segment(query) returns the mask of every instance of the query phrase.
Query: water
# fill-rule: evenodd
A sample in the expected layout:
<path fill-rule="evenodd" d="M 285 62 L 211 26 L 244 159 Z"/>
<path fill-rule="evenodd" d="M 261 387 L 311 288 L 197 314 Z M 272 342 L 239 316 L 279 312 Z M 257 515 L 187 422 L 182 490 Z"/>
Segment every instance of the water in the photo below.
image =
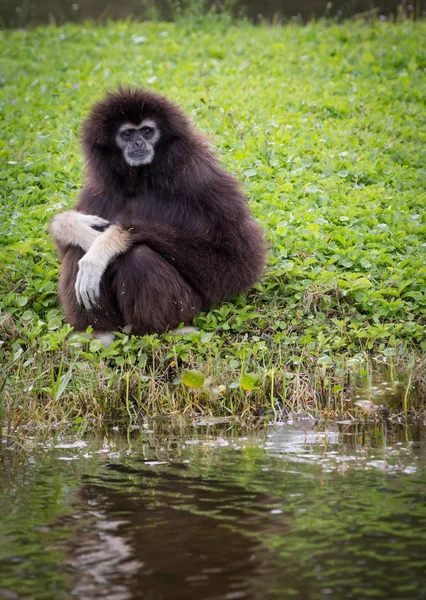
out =
<path fill-rule="evenodd" d="M 421 423 L 411 427 L 379 420 L 366 424 L 342 423 L 327 427 L 307 418 L 296 423 L 246 429 L 226 423 L 200 422 L 185 426 L 161 421 L 125 432 L 112 431 L 91 439 L 67 438 L 47 444 L 23 440 L 20 447 L 3 443 L 0 452 L 0 599 L 94 599 L 125 600 L 135 598 L 154 600 L 321 599 L 425 599 L 426 591 L 426 435 Z"/>

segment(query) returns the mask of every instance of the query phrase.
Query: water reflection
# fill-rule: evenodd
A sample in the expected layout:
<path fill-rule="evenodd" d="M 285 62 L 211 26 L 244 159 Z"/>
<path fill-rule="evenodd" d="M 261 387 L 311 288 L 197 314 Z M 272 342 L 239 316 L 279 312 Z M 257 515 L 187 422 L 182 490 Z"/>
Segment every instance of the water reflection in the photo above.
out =
<path fill-rule="evenodd" d="M 406 426 L 376 420 L 375 424 L 341 423 L 326 427 L 306 418 L 296 423 L 245 431 L 225 424 L 173 427 L 170 423 L 154 422 L 149 430 L 132 432 L 127 438 L 116 432 L 98 440 L 63 440 L 52 448 L 41 447 L 29 456 L 5 448 L 0 453 L 2 472 L 0 479 L 0 598 L 108 598 L 114 600 L 141 599 L 206 599 L 367 598 L 418 599 L 426 597 L 426 456 L 423 425 Z"/>
<path fill-rule="evenodd" d="M 85 535 L 77 530 L 71 545 L 72 557 L 68 563 L 78 575 L 73 593 L 78 597 L 91 598 L 106 597 L 115 599 L 142 598 L 180 598 L 188 600 L 202 598 L 255 598 L 250 586 L 250 577 L 262 575 L 267 550 L 253 533 L 267 532 L 271 526 L 270 511 L 263 505 L 273 505 L 274 500 L 266 495 L 253 493 L 243 488 L 221 482 L 158 472 L 146 473 L 143 467 L 139 469 L 124 468 L 120 465 L 110 465 L 107 472 L 98 483 L 86 481 L 78 495 L 78 504 L 91 509 L 92 518 L 84 526 Z M 290 528 L 284 519 L 274 519 L 274 532 L 284 535 Z M 99 583 L 105 588 L 105 596 L 99 596 Z"/>

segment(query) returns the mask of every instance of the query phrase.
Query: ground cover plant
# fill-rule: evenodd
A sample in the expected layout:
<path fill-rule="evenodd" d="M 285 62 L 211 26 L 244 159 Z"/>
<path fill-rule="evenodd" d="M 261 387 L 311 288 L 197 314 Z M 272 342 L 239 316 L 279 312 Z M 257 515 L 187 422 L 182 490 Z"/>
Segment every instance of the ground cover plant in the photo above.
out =
<path fill-rule="evenodd" d="M 306 409 L 331 414 L 350 414 L 354 407 L 348 386 L 354 373 L 369 372 L 367 357 L 388 366 L 387 377 L 402 389 L 395 408 L 408 410 L 414 403 L 413 387 L 421 398 L 425 388 L 423 369 L 426 346 L 425 111 L 426 23 L 312 23 L 306 26 L 269 27 L 211 19 L 198 22 L 85 24 L 1 32 L 0 117 L 1 121 L 0 278 L 0 418 L 11 426 L 32 420 L 47 423 L 70 419 L 75 423 L 119 415 L 160 414 L 281 414 L 284 409 Z M 268 268 L 261 283 L 251 292 L 196 318 L 199 333 L 184 337 L 119 335 L 109 350 L 83 336 L 73 341 L 57 301 L 58 260 L 46 228 L 52 215 L 72 205 L 81 185 L 83 167 L 78 139 L 79 124 L 93 101 L 118 82 L 145 85 L 177 101 L 210 138 L 224 166 L 241 179 L 253 212 L 266 233 L 270 247 Z M 395 376 L 395 366 L 404 374 Z"/>

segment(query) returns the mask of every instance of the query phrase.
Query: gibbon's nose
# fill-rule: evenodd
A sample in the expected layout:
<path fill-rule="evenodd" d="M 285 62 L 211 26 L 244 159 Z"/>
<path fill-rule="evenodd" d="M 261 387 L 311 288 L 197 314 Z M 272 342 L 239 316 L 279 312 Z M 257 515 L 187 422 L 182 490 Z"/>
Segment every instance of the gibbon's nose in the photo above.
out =
<path fill-rule="evenodd" d="M 133 145 L 135 150 L 145 150 L 147 146 L 146 142 L 145 141 L 142 137 L 138 137 L 134 140 Z"/>

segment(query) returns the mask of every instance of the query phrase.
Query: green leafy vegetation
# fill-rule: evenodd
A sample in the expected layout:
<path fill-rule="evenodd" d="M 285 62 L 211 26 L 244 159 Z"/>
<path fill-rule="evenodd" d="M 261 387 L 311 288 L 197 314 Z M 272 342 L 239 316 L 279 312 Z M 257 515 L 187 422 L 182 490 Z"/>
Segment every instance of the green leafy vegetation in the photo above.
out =
<path fill-rule="evenodd" d="M 395 366 L 408 374 L 400 406 L 407 410 L 413 405 L 412 388 L 425 392 L 424 368 L 426 311 L 425 214 L 426 117 L 424 103 L 426 92 L 426 23 L 313 23 L 307 26 L 268 27 L 210 19 L 202 27 L 200 22 L 87 24 L 1 32 L 0 118 L 3 141 L 0 151 L 0 238 L 2 246 L 0 280 L 0 416 L 10 424 L 31 420 L 100 419 L 120 414 L 170 414 L 174 413 L 247 414 L 307 409 L 338 415 L 354 410 L 349 389 L 352 376 L 366 369 L 367 355 L 390 368 L 390 379 L 396 379 Z M 255 217 L 260 221 L 270 244 L 268 271 L 256 289 L 196 318 L 198 332 L 183 336 L 147 336 L 140 338 L 120 334 L 109 349 L 87 336 L 72 337 L 57 301 L 58 260 L 46 228 L 52 215 L 73 205 L 83 180 L 83 164 L 78 139 L 79 125 L 93 101 L 120 81 L 154 88 L 179 103 L 211 141 L 223 165 L 242 181 Z"/>

